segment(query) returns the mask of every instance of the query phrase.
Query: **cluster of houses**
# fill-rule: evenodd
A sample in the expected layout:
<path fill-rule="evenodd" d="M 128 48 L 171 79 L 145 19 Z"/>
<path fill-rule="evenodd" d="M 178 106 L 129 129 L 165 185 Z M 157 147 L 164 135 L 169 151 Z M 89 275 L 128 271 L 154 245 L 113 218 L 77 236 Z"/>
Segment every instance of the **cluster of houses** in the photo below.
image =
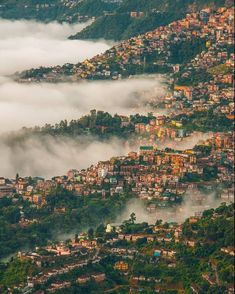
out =
<path fill-rule="evenodd" d="M 70 240 L 69 244 L 62 241 L 42 247 L 36 247 L 34 252 L 18 252 L 17 256 L 21 261 L 30 260 L 39 270 L 37 274 L 32 277 L 29 277 L 27 283 L 31 288 L 39 284 L 46 284 L 50 279 L 54 279 L 58 276 L 66 274 L 74 270 L 87 267 L 90 264 L 96 264 L 100 262 L 101 258 L 98 254 L 98 248 L 96 239 L 90 240 L 84 237 L 86 234 L 81 234 L 80 236 Z M 103 282 L 106 278 L 104 273 L 91 273 L 90 275 L 84 276 L 78 276 L 77 281 L 80 285 L 92 279 L 96 282 Z M 68 281 L 53 282 L 48 289 L 49 292 L 53 292 L 59 289 L 63 289 L 71 285 Z M 58 263 L 56 262 L 63 259 L 63 263 Z"/>
<path fill-rule="evenodd" d="M 0 197 L 11 197 L 15 202 L 20 195 L 26 201 L 39 208 L 46 204 L 51 191 L 56 187 L 60 186 L 78 196 L 86 196 L 95 195 L 103 199 L 109 198 L 116 194 L 120 195 L 131 194 L 140 199 L 151 203 L 148 208 L 150 213 L 155 212 L 157 207 L 162 207 L 171 205 L 180 200 L 184 199 L 185 195 L 190 195 L 191 200 L 195 203 L 202 205 L 206 197 L 201 194 L 198 189 L 198 185 L 203 185 L 208 189 L 212 190 L 216 185 L 225 184 L 218 196 L 224 201 L 231 201 L 233 198 L 233 176 L 232 169 L 234 162 L 234 147 L 233 132 L 230 133 L 217 133 L 208 139 L 200 143 L 196 149 L 187 149 L 183 151 L 178 151 L 166 149 L 160 150 L 153 146 L 141 146 L 139 152 L 131 152 L 126 156 L 114 157 L 107 161 L 103 161 L 91 166 L 85 170 L 80 170 L 73 169 L 69 170 L 66 176 L 56 176 L 49 180 L 41 178 L 31 178 L 27 177 L 23 178 L 18 176 L 14 179 L 10 179 L 0 178 Z M 209 180 L 202 179 L 207 167 L 216 168 L 217 172 L 214 178 Z M 54 213 L 64 213 L 67 209 L 64 207 L 56 207 Z M 186 179 L 188 174 L 193 175 L 200 178 L 200 181 Z M 22 212 L 21 226 L 26 226 L 30 223 L 25 220 Z M 207 154 L 203 154 L 203 148 L 209 148 L 210 152 Z"/>
<path fill-rule="evenodd" d="M 217 113 L 225 114 L 230 120 L 234 119 L 233 84 L 234 74 L 233 76 L 234 58 L 233 48 L 234 26 L 234 13 L 233 8 L 227 8 L 223 7 L 214 12 L 210 8 L 202 10 L 200 13 L 195 13 L 187 14 L 186 18 L 181 20 L 176 21 L 166 26 L 162 26 L 153 31 L 134 37 L 119 44 L 102 54 L 98 55 L 91 59 L 74 65 L 68 64 L 51 68 L 26 71 L 19 80 L 21 82 L 38 82 L 42 81 L 53 82 L 63 81 L 66 72 L 68 80 L 77 81 L 81 79 L 119 79 L 134 74 L 129 72 L 130 67 L 134 67 L 145 68 L 149 56 L 155 56 L 150 63 L 154 66 L 166 68 L 169 74 L 168 79 L 171 90 L 163 98 L 158 101 L 160 105 L 168 110 L 188 115 L 197 111 L 206 111 L 212 109 Z M 197 38 L 202 39 L 204 49 L 189 62 L 180 64 L 172 64 L 170 48 L 176 44 L 183 41 L 187 42 Z M 192 81 L 195 75 L 202 77 L 196 83 Z M 182 136 L 182 132 L 175 134 L 173 129 L 171 136 Z M 182 85 L 182 81 L 187 81 L 186 85 Z"/>
<path fill-rule="evenodd" d="M 152 251 L 151 256 L 158 258 L 162 258 L 175 263 L 175 251 L 164 248 L 165 242 L 178 241 L 182 234 L 181 225 L 173 224 L 168 229 L 163 227 L 163 225 L 153 226 L 155 225 L 149 225 L 153 229 L 153 233 L 147 235 L 143 233 L 127 235 L 122 233 L 120 227 L 111 227 L 111 231 L 121 231 L 117 236 L 110 238 L 104 243 L 98 243 L 96 238 L 89 239 L 86 233 L 78 235 L 68 241 L 62 241 L 42 247 L 36 247 L 34 252 L 18 252 L 18 258 L 23 261 L 28 260 L 32 261 L 39 270 L 38 274 L 28 278 L 27 287 L 33 287 L 38 284 L 44 284 L 51 280 L 53 281 L 48 288 L 48 292 L 53 292 L 59 289 L 63 289 L 71 286 L 70 281 L 56 281 L 56 277 L 58 277 L 76 269 L 87 267 L 90 263 L 93 264 L 99 263 L 102 259 L 109 255 L 117 256 L 120 260 L 113 264 L 113 268 L 118 271 L 125 273 L 127 273 L 129 269 L 128 260 L 133 260 L 137 255 L 145 256 L 135 248 L 115 246 L 118 240 L 125 240 L 129 242 L 131 247 L 138 239 L 147 238 L 147 242 L 151 244 L 156 240 L 161 243 L 161 249 L 154 248 Z M 104 272 L 94 273 L 92 272 L 85 275 L 78 275 L 76 282 L 81 285 L 86 283 L 91 280 L 95 281 L 97 283 L 103 283 L 106 279 L 106 275 Z M 64 259 L 62 265 L 56 261 Z M 26 287 L 23 284 L 19 287 Z M 140 281 L 143 278 L 139 277 Z"/>
<path fill-rule="evenodd" d="M 180 140 L 183 138 L 187 137 L 189 134 L 183 127 L 182 123 L 179 122 L 174 120 L 170 120 L 168 116 L 162 115 L 161 115 L 156 117 L 156 119 L 152 119 L 149 123 L 136 123 L 135 126 L 135 131 L 136 133 L 146 137 L 146 136 L 153 141 L 157 139 L 161 139 L 165 140 L 167 139 Z"/>
<path fill-rule="evenodd" d="M 233 85 L 234 77 L 233 72 L 235 55 L 234 55 L 233 50 L 228 49 L 229 45 L 232 49 L 233 44 L 234 26 L 234 15 L 231 9 L 226 10 L 221 8 L 218 13 L 209 17 L 207 24 L 208 25 L 203 27 L 202 33 L 202 37 L 207 36 L 206 49 L 204 50 L 183 67 L 175 82 L 177 83 L 177 80 L 187 79 L 196 74 L 203 76 L 203 72 L 211 75 L 200 79 L 197 85 L 183 86 L 179 86 L 175 85 L 174 90 L 174 96 L 180 98 L 187 97 L 188 108 L 189 108 L 199 111 L 209 110 L 212 106 L 216 107 L 218 112 L 227 114 L 228 118 L 232 119 L 234 118 L 233 113 L 234 106 L 233 99 Z M 183 109 L 185 108 L 182 103 L 177 106 Z M 224 105 L 220 102 L 223 100 L 228 102 Z M 168 102 L 168 108 L 173 101 Z M 178 72 L 179 68 L 174 70 Z"/>
<path fill-rule="evenodd" d="M 151 144 L 141 145 L 139 152 L 131 152 L 126 156 L 113 157 L 109 160 L 100 162 L 84 170 L 70 169 L 65 176 L 56 176 L 49 180 L 41 178 L 20 177 L 17 175 L 15 179 L 0 178 L 0 197 L 11 197 L 14 201 L 18 201 L 19 196 L 36 207 L 40 208 L 47 204 L 47 200 L 52 190 L 59 186 L 73 193 L 78 197 L 87 197 L 94 195 L 104 199 L 117 195 L 131 194 L 148 203 L 147 210 L 149 214 L 155 213 L 158 208 L 174 205 L 187 197 L 196 205 L 203 205 L 207 198 L 201 191 L 202 185 L 208 193 L 218 187 L 218 196 L 221 201 L 233 201 L 234 193 L 234 132 L 210 134 L 209 138 L 194 147 L 180 151 L 169 149 L 162 150 Z M 174 76 L 172 81 L 173 91 L 167 94 L 161 102 L 169 109 L 178 109 L 182 113 L 189 114 L 195 111 L 204 111 L 213 108 L 216 113 L 224 113 L 228 119 L 233 119 L 233 75 L 231 69 L 234 65 L 234 55 L 227 48 L 233 45 L 234 30 L 233 26 L 234 16 L 232 8 L 220 8 L 215 13 L 206 8 L 199 13 L 188 14 L 185 19 L 174 22 L 169 25 L 121 43 L 105 53 L 77 65 L 58 66 L 39 77 L 26 77 L 20 81 L 57 81 L 64 76 L 64 70 L 69 68 L 71 80 L 108 78 L 117 79 L 122 78 L 130 65 L 146 67 L 145 56 L 157 53 L 156 65 L 171 68 Z M 100 245 L 97 240 L 81 236 L 72 240 L 68 243 L 61 242 L 41 248 L 46 255 L 38 250 L 34 253 L 19 253 L 19 259 L 31 259 L 41 270 L 40 274 L 28 280 L 28 286 L 46 283 L 51 279 L 76 269 L 85 267 L 92 263 L 99 263 L 103 257 L 112 254 L 121 259 L 113 264 L 114 269 L 126 274 L 130 269 L 128 261 L 145 254 L 135 249 L 140 239 L 145 239 L 148 244 L 159 244 L 152 249 L 151 258 L 166 260 L 168 267 L 176 267 L 176 251 L 170 248 L 172 243 L 181 243 L 192 249 L 196 246 L 196 241 L 193 237 L 189 239 L 182 237 L 182 225 L 172 224 L 169 228 L 161 225 L 151 226 L 152 233 L 125 234 L 119 229 L 117 236 Z M 155 142 L 155 138 L 180 140 L 188 135 L 180 121 L 171 120 L 163 115 L 153 119 L 148 123 L 135 123 L 135 132 L 141 137 L 147 137 L 147 143 Z M 182 69 L 180 65 L 171 64 L 169 46 L 183 40 L 189 40 L 193 38 L 200 38 L 204 40 L 206 49 L 194 58 Z M 92 280 L 98 283 L 106 281 L 106 274 L 101 272 L 78 276 L 77 283 L 82 284 Z M 201 72 L 208 74 L 205 80 L 189 86 L 181 86 L 179 82 Z M 70 281 L 58 281 L 51 283 L 47 291 L 51 292 L 71 286 Z M 214 272 L 203 274 L 202 278 L 212 285 L 217 285 L 216 266 Z M 19 225 L 23 227 L 38 220 L 26 220 L 22 210 Z M 220 252 L 228 256 L 234 256 L 234 248 L 221 247 Z M 195 215 L 189 219 L 189 224 L 197 223 L 202 214 L 199 210 Z M 131 277 L 136 282 L 142 281 L 147 282 L 152 278 L 141 276 Z M 116 246 L 114 242 L 128 242 L 133 248 Z M 66 213 L 66 207 L 56 207 L 54 213 Z M 55 264 L 58 259 L 64 259 L 64 266 L 60 267 Z M 129 124 L 128 117 L 123 117 L 122 125 Z M 106 228 L 106 233 L 114 232 L 111 225 Z M 197 287 L 191 285 L 192 292 L 197 293 Z M 49 270 L 44 264 L 54 265 Z M 133 12 L 131 17 L 140 17 Z"/>
<path fill-rule="evenodd" d="M 155 60 L 160 65 L 166 65 L 172 67 L 177 71 L 178 66 L 168 63 L 170 56 L 169 47 L 173 44 L 185 40 L 190 40 L 195 37 L 206 38 L 208 46 L 217 42 L 224 43 L 233 42 L 233 9 L 221 8 L 215 13 L 208 9 L 204 11 L 208 16 L 208 21 L 202 18 L 200 13 L 196 13 L 188 14 L 186 18 L 172 23 L 167 26 L 162 26 L 153 31 L 147 33 L 130 39 L 119 44 L 104 53 L 82 63 L 75 65 L 67 65 L 72 79 L 75 80 L 90 78 L 103 77 L 116 79 L 122 77 L 123 73 L 127 70 L 127 66 L 132 64 L 137 65 L 144 65 L 144 56 L 155 53 L 160 57 Z M 58 66 L 53 68 L 42 76 L 33 78 L 27 81 L 39 81 L 40 79 L 48 81 L 56 81 L 62 77 L 66 65 L 63 67 Z"/>
<path fill-rule="evenodd" d="M 77 285 L 83 285 L 90 281 L 97 283 L 103 283 L 107 278 L 107 273 L 105 271 L 95 272 L 91 269 L 88 269 L 91 264 L 99 264 L 102 260 L 108 256 L 112 256 L 110 265 L 117 271 L 130 280 L 130 283 L 149 282 L 154 282 L 159 285 L 162 279 L 143 275 L 133 275 L 132 272 L 133 267 L 132 263 L 136 260 L 144 260 L 155 264 L 159 262 L 163 263 L 169 268 L 176 268 L 178 263 L 177 250 L 174 244 L 180 243 L 183 245 L 193 249 L 198 241 L 193 237 L 198 235 L 196 230 L 193 231 L 193 235 L 190 239 L 185 236 L 183 232 L 183 225 L 175 223 L 168 223 L 168 226 L 162 222 L 154 225 L 147 225 L 148 233 L 146 233 L 146 226 L 141 232 L 129 234 L 123 233 L 123 225 L 108 225 L 104 233 L 110 236 L 102 242 L 97 242 L 97 237 L 88 237 L 87 233 L 76 234 L 74 238 L 63 241 L 55 242 L 43 247 L 36 247 L 34 252 L 18 252 L 18 258 L 21 260 L 31 260 L 34 265 L 38 268 L 38 273 L 33 276 L 28 277 L 27 286 L 25 284 L 19 285 L 20 290 L 26 287 L 30 289 L 39 284 L 41 285 L 46 284 L 48 292 L 54 292 L 59 289 L 64 289 L 71 286 L 71 280 L 59 279 L 65 274 L 80 268 L 87 269 L 86 274 L 77 274 L 76 281 Z M 206 280 L 212 285 L 220 284 L 216 274 L 217 266 L 214 259 L 209 262 L 211 270 L 204 273 L 201 278 Z M 234 248 L 230 247 L 221 247 L 220 252 L 226 255 L 234 256 Z M 193 216 L 188 219 L 189 224 L 194 225 L 199 221 L 201 216 Z M 139 250 L 137 243 L 140 239 L 145 240 L 145 249 Z M 220 218 L 220 214 L 215 212 L 213 218 Z M 118 243 L 125 240 L 125 245 Z M 200 241 L 201 246 L 204 246 L 203 241 Z"/>

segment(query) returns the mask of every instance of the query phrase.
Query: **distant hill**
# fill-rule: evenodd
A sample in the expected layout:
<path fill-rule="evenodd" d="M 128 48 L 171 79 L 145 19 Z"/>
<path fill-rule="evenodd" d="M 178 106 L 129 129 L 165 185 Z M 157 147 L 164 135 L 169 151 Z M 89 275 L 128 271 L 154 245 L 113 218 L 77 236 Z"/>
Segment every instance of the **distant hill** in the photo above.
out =
<path fill-rule="evenodd" d="M 119 7 L 119 1 L 107 0 L 42 0 L 0 0 L 0 18 L 9 19 L 28 19 L 26 20 L 34 19 L 40 21 L 44 21 L 75 22 L 85 20 L 92 17 L 97 17 L 103 15 L 104 13 L 111 12 L 115 10 Z"/>
<path fill-rule="evenodd" d="M 191 12 L 207 6 L 213 7 L 228 5 L 230 1 L 226 0 L 178 0 L 174 1 L 170 0 L 124 0 L 122 4 L 112 13 L 99 16 L 92 24 L 80 32 L 69 38 L 72 39 L 97 39 L 102 38 L 116 40 L 123 40 L 154 29 L 159 26 L 166 25 L 185 16 L 187 12 Z"/>
<path fill-rule="evenodd" d="M 183 18 L 187 12 L 197 10 L 207 6 L 222 6 L 234 2 L 231 0 L 140 0 L 19 0 L 0 0 L 0 18 L 9 19 L 32 19 L 45 22 L 56 21 L 74 23 L 80 21 L 85 21 L 93 17 L 96 19 L 93 23 L 82 31 L 69 38 L 72 39 L 97 39 L 102 38 L 106 39 L 119 40 L 127 39 L 131 37 L 154 29 L 159 26 L 168 24 L 175 20 Z"/>

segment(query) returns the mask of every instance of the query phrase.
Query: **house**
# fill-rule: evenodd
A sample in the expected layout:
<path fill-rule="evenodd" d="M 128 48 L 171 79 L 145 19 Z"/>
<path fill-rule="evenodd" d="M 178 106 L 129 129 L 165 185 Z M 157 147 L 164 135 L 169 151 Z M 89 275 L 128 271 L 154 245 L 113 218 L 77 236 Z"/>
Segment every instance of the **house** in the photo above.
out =
<path fill-rule="evenodd" d="M 216 278 L 211 275 L 210 275 L 206 273 L 204 274 L 202 274 L 202 278 L 207 281 L 210 285 L 215 285 L 216 283 Z"/>
<path fill-rule="evenodd" d="M 230 247 L 222 247 L 220 250 L 220 251 L 229 255 L 234 256 L 234 248 Z"/>
<path fill-rule="evenodd" d="M 153 256 L 156 257 L 160 257 L 161 255 L 161 250 L 154 250 Z"/>
<path fill-rule="evenodd" d="M 197 223 L 198 222 L 198 218 L 194 217 L 190 217 L 189 219 L 189 223 L 192 224 Z"/>
<path fill-rule="evenodd" d="M 162 251 L 162 256 L 165 257 L 170 258 L 174 258 L 176 254 L 176 252 L 172 250 L 168 250 L 164 249 Z"/>
<path fill-rule="evenodd" d="M 8 196 L 12 196 L 12 195 L 14 191 L 13 186 L 11 185 L 0 185 L 0 198 L 3 197 Z"/>
<path fill-rule="evenodd" d="M 99 283 L 104 281 L 106 278 L 106 277 L 105 273 L 95 273 L 97 274 L 92 274 L 91 277 L 92 278 L 96 281 L 95 282 Z"/>
<path fill-rule="evenodd" d="M 116 262 L 114 266 L 114 269 L 116 269 L 120 271 L 127 271 L 129 267 L 128 265 L 129 264 L 123 261 L 118 261 L 120 262 Z"/>
<path fill-rule="evenodd" d="M 80 284 L 82 284 L 86 283 L 90 280 L 90 276 L 81 276 L 77 278 L 77 282 Z"/>
<path fill-rule="evenodd" d="M 190 247 L 195 247 L 196 243 L 194 240 L 187 240 L 186 243 L 187 246 Z"/>
<path fill-rule="evenodd" d="M 65 282 L 57 282 L 57 283 L 55 282 L 51 284 L 50 288 L 47 289 L 48 292 L 56 292 L 58 290 L 70 287 L 71 285 L 71 283 L 69 282 L 63 281 Z"/>
<path fill-rule="evenodd" d="M 42 195 L 38 194 L 34 194 L 32 197 L 32 202 L 39 206 L 43 205 L 42 204 Z"/>
<path fill-rule="evenodd" d="M 0 186 L 3 185 L 5 185 L 6 181 L 4 177 L 0 177 Z"/>

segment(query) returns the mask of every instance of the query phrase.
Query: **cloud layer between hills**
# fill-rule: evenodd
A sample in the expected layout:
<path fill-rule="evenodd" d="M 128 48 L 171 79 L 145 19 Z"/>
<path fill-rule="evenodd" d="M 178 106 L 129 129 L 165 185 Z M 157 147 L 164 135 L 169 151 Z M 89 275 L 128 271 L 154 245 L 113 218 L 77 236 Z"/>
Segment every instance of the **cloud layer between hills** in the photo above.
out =
<path fill-rule="evenodd" d="M 76 63 L 92 57 L 105 51 L 110 48 L 112 44 L 102 40 L 95 42 L 91 41 L 73 40 L 68 40 L 67 37 L 72 34 L 85 28 L 88 23 L 78 24 L 73 25 L 67 24 L 61 24 L 54 22 L 46 24 L 33 21 L 12 21 L 0 19 L 0 75 L 10 75 L 17 71 L 20 71 L 34 67 L 45 66 L 53 66 L 66 63 Z"/>
<path fill-rule="evenodd" d="M 0 141 L 0 175 L 3 175 L 7 177 L 14 177 L 17 172 L 22 176 L 40 176 L 48 178 L 58 175 L 64 175 L 70 168 L 81 169 L 86 168 L 102 160 L 107 160 L 114 156 L 119 156 L 125 154 L 130 151 L 130 146 L 123 141 L 115 138 L 105 142 L 96 141 L 91 137 L 79 137 L 75 139 L 67 138 L 66 137 L 54 138 L 50 136 L 46 136 L 42 137 L 32 137 L 12 146 L 10 146 Z"/>
<path fill-rule="evenodd" d="M 43 125 L 46 123 L 56 123 L 64 119 L 77 119 L 82 115 L 86 114 L 92 109 L 103 110 L 111 113 L 128 114 L 143 110 L 143 104 L 148 98 L 142 93 L 152 88 L 156 88 L 156 91 L 161 91 L 160 83 L 153 79 L 142 78 L 138 79 L 112 82 L 86 82 L 78 84 L 22 84 L 18 84 L 9 80 L 0 82 L 0 133 L 12 130 L 16 130 L 24 126 L 28 127 L 36 125 Z"/>
<path fill-rule="evenodd" d="M 147 100 L 147 94 L 144 93 L 151 88 L 157 93 L 161 87 L 158 80 L 142 78 L 134 80 L 110 82 L 86 82 L 79 84 L 59 84 L 55 85 L 51 84 L 34 85 L 18 84 L 10 81 L 0 84 L 0 91 L 3 95 L 0 96 L 0 135 L 12 130 L 17 130 L 24 126 L 31 127 L 37 125 L 43 126 L 46 123 L 57 123 L 63 119 L 77 119 L 81 116 L 88 113 L 93 108 L 99 109 L 113 113 L 126 114 L 135 113 L 139 111 L 144 111 L 144 104 Z M 60 137 L 60 140 L 54 140 L 51 137 L 44 141 L 36 137 L 31 140 L 24 141 L 24 144 L 14 148 L 6 144 L 0 137 L 0 174 L 6 176 L 13 177 L 16 170 L 22 175 L 26 175 L 50 177 L 56 174 L 63 174 L 70 168 L 85 168 L 95 163 L 100 160 L 108 159 L 113 156 L 118 155 L 125 155 L 129 151 L 120 140 L 103 143 L 97 142 L 88 142 L 83 138 L 70 140 Z M 81 140 L 83 141 L 87 144 L 81 144 Z"/>
<path fill-rule="evenodd" d="M 146 77 L 123 81 L 111 82 L 85 82 L 77 84 L 66 83 L 62 84 L 19 84 L 4 76 L 33 67 L 44 66 L 50 66 L 67 63 L 75 63 L 91 57 L 108 49 L 112 44 L 104 41 L 92 42 L 75 40 L 77 41 L 67 40 L 68 36 L 84 28 L 88 24 L 78 24 L 74 25 L 54 23 L 47 24 L 31 21 L 16 21 L 0 20 L 0 134 L 19 129 L 24 126 L 29 127 L 37 125 L 41 126 L 47 123 L 55 124 L 64 119 L 70 120 L 78 118 L 87 113 L 92 109 L 103 110 L 112 113 L 128 114 L 141 111 L 147 98 L 144 94 L 145 91 L 152 89 L 157 93 L 162 92 L 162 86 L 158 79 L 150 79 Z M 49 138 L 42 140 L 34 137 L 23 142 L 25 144 L 12 147 L 8 145 L 0 138 L 0 174 L 4 176 L 14 176 L 16 171 L 24 175 L 35 175 L 48 177 L 58 174 L 64 174 L 68 168 L 84 168 L 100 160 L 116 155 L 126 154 L 127 150 L 123 143 L 117 140 L 105 143 L 86 141 L 85 145 L 80 143 L 82 139 L 72 139 L 60 138 L 60 141 Z"/>

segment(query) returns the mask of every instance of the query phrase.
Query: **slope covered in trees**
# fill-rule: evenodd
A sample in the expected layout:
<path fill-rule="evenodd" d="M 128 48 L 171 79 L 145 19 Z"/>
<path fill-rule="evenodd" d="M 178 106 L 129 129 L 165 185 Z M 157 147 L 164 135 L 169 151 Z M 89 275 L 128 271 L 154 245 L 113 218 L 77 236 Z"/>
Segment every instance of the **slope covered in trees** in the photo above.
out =
<path fill-rule="evenodd" d="M 212 0 L 200 1 L 202 0 L 192 0 L 188 1 L 182 0 L 175 1 L 165 0 L 140 0 L 136 1 L 130 0 L 125 0 L 122 4 L 114 13 L 107 15 L 102 15 L 97 18 L 95 22 L 77 34 L 71 37 L 71 39 L 96 39 L 101 38 L 119 40 L 126 39 L 146 32 L 162 25 L 166 25 L 175 20 L 177 20 L 185 16 L 187 12 L 193 11 L 207 6 L 216 7 L 225 5 L 229 5 L 229 1 L 221 0 L 216 1 Z M 138 12 L 135 17 L 132 12 Z M 137 14 L 141 12 L 143 14 Z"/>
<path fill-rule="evenodd" d="M 75 35 L 70 37 L 70 39 L 99 39 L 99 38 L 119 40 L 122 39 L 127 39 L 133 36 L 144 33 L 153 29 L 159 26 L 168 24 L 172 21 L 179 18 L 184 15 L 180 13 L 175 14 L 175 13 L 150 12 L 148 15 L 138 18 L 132 18 L 129 13 L 119 13 L 98 17 L 97 20 L 81 32 Z"/>

